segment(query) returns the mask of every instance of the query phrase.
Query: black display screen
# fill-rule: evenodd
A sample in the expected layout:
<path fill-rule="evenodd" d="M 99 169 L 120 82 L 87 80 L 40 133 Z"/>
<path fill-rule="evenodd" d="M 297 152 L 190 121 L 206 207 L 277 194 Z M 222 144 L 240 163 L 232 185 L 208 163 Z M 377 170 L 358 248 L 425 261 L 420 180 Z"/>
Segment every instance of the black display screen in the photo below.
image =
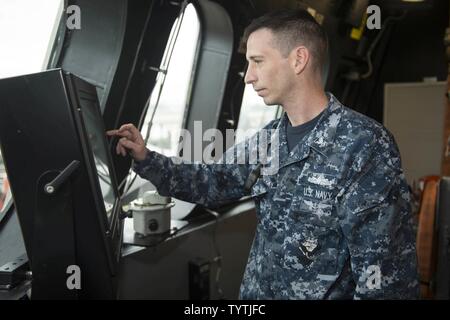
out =
<path fill-rule="evenodd" d="M 78 90 L 78 96 L 80 104 L 81 114 L 88 138 L 90 147 L 95 164 L 98 179 L 102 194 L 104 204 L 108 220 L 111 219 L 112 212 L 117 195 L 113 186 L 111 177 L 112 173 L 108 152 L 108 145 L 106 139 L 103 121 L 97 99 L 95 94 L 82 90 Z"/>

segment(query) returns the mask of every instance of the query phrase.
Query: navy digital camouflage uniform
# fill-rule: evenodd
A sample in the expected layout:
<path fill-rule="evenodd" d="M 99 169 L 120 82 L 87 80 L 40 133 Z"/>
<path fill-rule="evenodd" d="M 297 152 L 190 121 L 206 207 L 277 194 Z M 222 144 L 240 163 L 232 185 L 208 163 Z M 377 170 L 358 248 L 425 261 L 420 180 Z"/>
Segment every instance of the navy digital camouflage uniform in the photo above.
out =
<path fill-rule="evenodd" d="M 414 230 L 410 202 L 410 194 L 401 166 L 399 151 L 392 135 L 379 123 L 340 104 L 332 94 L 327 93 L 330 102 L 313 130 L 289 153 L 286 136 L 287 115 L 270 123 L 264 129 L 275 129 L 271 139 L 279 139 L 279 169 L 276 174 L 259 176 L 251 191 L 255 202 L 258 221 L 257 228 L 241 287 L 240 298 L 245 299 L 415 299 L 419 297 L 419 288 Z M 216 206 L 245 196 L 244 185 L 256 165 L 223 164 L 223 160 L 214 164 L 188 163 L 176 164 L 176 159 L 163 156 L 155 152 L 148 152 L 146 160 L 135 164 L 134 169 L 141 177 L 149 179 L 157 188 L 160 194 L 207 206 Z M 250 144 L 246 140 L 244 149 L 238 145 L 228 150 L 225 154 L 238 156 L 239 150 L 245 150 Z"/>

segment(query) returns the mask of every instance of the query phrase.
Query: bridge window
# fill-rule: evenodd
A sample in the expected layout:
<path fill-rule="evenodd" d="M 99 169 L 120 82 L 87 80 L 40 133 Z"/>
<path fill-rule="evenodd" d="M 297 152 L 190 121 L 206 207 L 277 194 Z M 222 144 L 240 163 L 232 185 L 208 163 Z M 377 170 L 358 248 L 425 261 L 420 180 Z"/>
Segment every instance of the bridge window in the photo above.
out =
<path fill-rule="evenodd" d="M 191 83 L 200 35 L 200 22 L 196 10 L 193 5 L 189 4 L 186 8 L 183 15 L 179 17 L 173 25 L 166 49 L 160 69 L 155 86 L 150 98 L 150 103 L 143 126 L 142 131 L 144 138 L 148 135 L 147 146 L 151 149 L 169 156 L 174 156 L 176 154 L 181 128 L 183 128 L 186 109 L 189 99 Z M 149 133 L 149 124 L 152 124 Z"/>
<path fill-rule="evenodd" d="M 12 1 L 0 1 L 0 41 L 1 45 L 0 56 L 0 78 L 3 78 L 32 73 L 39 72 L 46 69 L 52 47 L 60 22 L 64 8 L 64 0 L 43 0 L 39 1 L 27 0 L 16 0 Z"/>

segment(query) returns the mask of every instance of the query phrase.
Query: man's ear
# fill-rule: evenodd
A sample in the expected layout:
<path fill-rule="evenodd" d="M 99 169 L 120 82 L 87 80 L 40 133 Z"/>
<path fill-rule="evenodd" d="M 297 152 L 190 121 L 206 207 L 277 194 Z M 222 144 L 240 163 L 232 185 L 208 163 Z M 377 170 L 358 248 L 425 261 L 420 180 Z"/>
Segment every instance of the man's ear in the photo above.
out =
<path fill-rule="evenodd" d="M 294 49 L 291 53 L 293 55 L 292 59 L 295 72 L 297 75 L 301 73 L 306 67 L 309 62 L 310 57 L 309 50 L 304 46 L 299 46 Z"/>

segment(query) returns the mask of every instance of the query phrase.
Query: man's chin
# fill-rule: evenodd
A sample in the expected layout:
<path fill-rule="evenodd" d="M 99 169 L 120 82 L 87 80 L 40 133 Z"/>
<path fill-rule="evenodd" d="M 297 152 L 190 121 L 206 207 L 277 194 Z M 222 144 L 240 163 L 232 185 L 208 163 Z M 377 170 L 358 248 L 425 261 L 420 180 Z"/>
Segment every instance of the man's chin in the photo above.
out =
<path fill-rule="evenodd" d="M 277 105 L 280 104 L 276 102 L 272 99 L 267 98 L 269 97 L 263 97 L 263 99 L 264 103 L 268 106 Z"/>

